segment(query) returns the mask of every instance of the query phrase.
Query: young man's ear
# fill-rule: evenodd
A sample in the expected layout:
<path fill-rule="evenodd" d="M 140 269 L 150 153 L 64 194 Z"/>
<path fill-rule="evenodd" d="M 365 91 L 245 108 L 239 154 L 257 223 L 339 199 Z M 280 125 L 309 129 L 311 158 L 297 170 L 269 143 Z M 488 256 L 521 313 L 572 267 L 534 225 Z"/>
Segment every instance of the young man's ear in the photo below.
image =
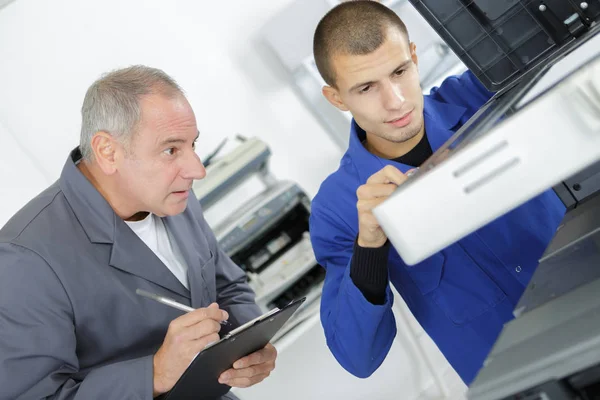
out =
<path fill-rule="evenodd" d="M 343 111 L 347 111 L 349 110 L 345 105 L 340 96 L 338 91 L 334 88 L 329 86 L 325 86 L 322 88 L 322 92 L 326 99 L 334 106 L 339 109 Z"/>
<path fill-rule="evenodd" d="M 414 64 L 418 66 L 418 57 L 416 51 L 416 45 L 414 42 L 410 42 L 410 48 L 411 58 L 414 63 Z"/>

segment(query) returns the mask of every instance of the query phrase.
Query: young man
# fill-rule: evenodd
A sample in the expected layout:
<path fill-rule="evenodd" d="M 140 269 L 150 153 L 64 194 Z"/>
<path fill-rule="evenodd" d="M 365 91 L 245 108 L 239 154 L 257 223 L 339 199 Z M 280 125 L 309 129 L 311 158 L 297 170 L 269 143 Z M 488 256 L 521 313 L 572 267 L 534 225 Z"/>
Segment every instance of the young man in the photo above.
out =
<path fill-rule="evenodd" d="M 220 322 L 228 319 L 235 327 L 261 314 L 252 291 L 245 282 L 245 274 L 221 250 L 190 190 L 193 180 L 205 177 L 205 169 L 194 150 L 198 134 L 194 113 L 177 83 L 162 71 L 142 66 L 135 66 L 107 74 L 88 89 L 82 108 L 81 144 L 68 157 L 59 180 L 21 209 L 0 231 L 0 399 L 148 399 L 169 391 L 181 376 L 195 356 L 208 344 L 219 339 Z M 273 370 L 277 352 L 273 346 L 268 346 L 240 360 L 220 376 L 219 381 L 230 386 L 246 387 L 262 381 Z M 186 313 L 136 295 L 137 288 L 173 298 L 198 310 Z M 235 399 L 229 392 L 223 399 Z"/>
<path fill-rule="evenodd" d="M 407 179 L 404 173 L 420 165 L 472 116 L 492 96 L 470 72 L 446 79 L 441 86 L 424 97 L 420 88 L 416 47 L 409 40 L 405 25 L 394 12 L 374 1 L 351 1 L 335 7 L 319 23 L 314 36 L 314 55 L 320 72 L 327 84 L 322 93 L 335 107 L 353 114 L 349 147 L 342 159 L 338 170 L 327 178 L 313 201 L 310 228 L 312 242 L 318 262 L 327 270 L 322 299 L 321 316 L 329 347 L 342 366 L 356 376 L 366 377 L 373 373 L 386 357 L 396 332 L 390 283 L 396 287 L 417 319 L 467 385 L 472 381 L 503 326 L 512 316 L 512 311 L 563 216 L 564 208 L 553 192 L 547 192 L 415 266 L 407 266 L 391 246 L 371 211 Z M 397 212 L 410 212 L 420 204 L 407 204 Z"/>

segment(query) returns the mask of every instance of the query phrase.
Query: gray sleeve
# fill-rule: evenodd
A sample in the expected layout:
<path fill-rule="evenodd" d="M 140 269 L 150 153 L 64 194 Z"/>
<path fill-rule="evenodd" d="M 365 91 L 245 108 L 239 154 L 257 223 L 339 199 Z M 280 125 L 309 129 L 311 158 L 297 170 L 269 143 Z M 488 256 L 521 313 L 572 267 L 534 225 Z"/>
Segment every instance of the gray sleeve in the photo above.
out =
<path fill-rule="evenodd" d="M 31 251 L 16 245 L 0 243 L 0 399 L 117 399 L 151 399 L 153 386 L 153 365 L 151 356 L 105 365 L 94 370 L 82 378 L 79 369 L 73 310 L 67 294 L 51 267 L 40 257 Z"/>

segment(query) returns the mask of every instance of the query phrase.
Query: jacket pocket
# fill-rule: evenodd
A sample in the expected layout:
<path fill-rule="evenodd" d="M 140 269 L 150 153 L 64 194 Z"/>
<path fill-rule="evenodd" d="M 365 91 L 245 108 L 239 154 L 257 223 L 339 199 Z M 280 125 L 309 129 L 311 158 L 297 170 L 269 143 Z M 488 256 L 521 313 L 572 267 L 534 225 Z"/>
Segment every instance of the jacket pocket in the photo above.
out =
<path fill-rule="evenodd" d="M 491 310 L 507 296 L 479 264 L 472 259 L 459 242 L 445 249 L 419 264 L 407 267 L 409 275 L 423 296 L 429 297 L 455 325 L 463 325 Z"/>

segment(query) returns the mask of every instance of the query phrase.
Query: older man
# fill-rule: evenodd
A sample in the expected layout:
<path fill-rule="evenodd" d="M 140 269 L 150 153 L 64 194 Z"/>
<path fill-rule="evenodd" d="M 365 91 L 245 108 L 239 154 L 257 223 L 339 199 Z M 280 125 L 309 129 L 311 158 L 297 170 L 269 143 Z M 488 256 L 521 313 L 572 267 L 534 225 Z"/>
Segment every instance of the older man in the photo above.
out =
<path fill-rule="evenodd" d="M 81 145 L 70 153 L 59 180 L 22 208 L 0 231 L 0 399 L 150 399 L 170 390 L 199 351 L 219 338 L 220 322 L 227 319 L 236 326 L 260 314 L 243 272 L 221 251 L 197 201 L 188 199 L 193 180 L 203 178 L 206 172 L 194 149 L 198 134 L 194 113 L 177 83 L 162 71 L 140 65 L 108 73 L 88 89 L 82 109 Z M 244 387 L 262 381 L 274 367 L 276 352 L 273 346 L 269 346 L 240 360 L 220 376 L 219 381 L 230 386 Z M 198 309 L 187 314 L 136 295 L 137 288 L 164 295 Z"/>

